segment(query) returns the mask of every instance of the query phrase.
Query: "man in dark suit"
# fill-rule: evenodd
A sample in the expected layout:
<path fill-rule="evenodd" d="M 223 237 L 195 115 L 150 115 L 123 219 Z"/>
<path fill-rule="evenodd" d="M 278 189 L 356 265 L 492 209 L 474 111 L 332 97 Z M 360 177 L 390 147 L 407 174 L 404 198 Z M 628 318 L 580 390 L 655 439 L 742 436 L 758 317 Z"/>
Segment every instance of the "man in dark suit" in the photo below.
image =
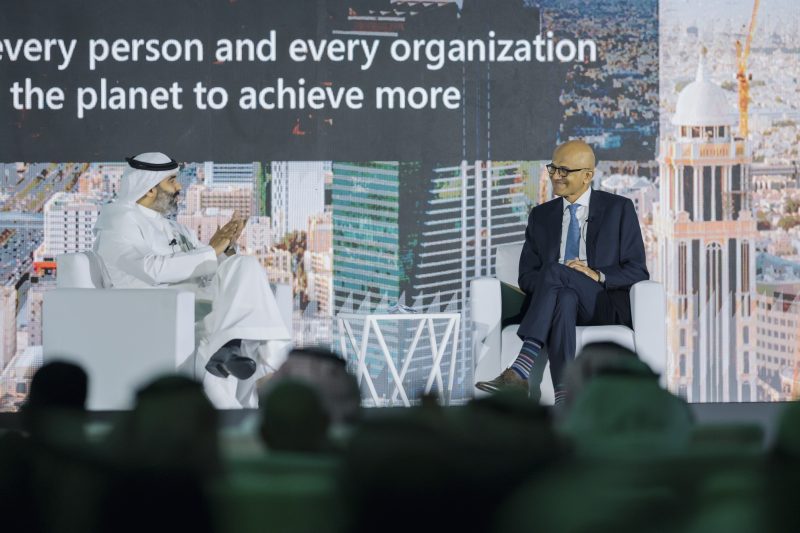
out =
<path fill-rule="evenodd" d="M 513 364 L 493 380 L 475 383 L 478 389 L 489 392 L 512 388 L 528 392 L 528 378 L 543 346 L 547 346 L 556 404 L 562 403 L 566 396 L 563 380 L 564 366 L 575 358 L 577 325 L 631 324 L 630 287 L 637 282 L 649 279 L 641 231 L 633 203 L 624 197 L 590 188 L 594 174 L 595 158 L 592 148 L 583 141 L 573 140 L 558 146 L 554 152 L 552 163 L 547 166 L 554 194 L 560 197 L 535 207 L 530 211 L 519 271 L 519 287 L 526 293 L 528 306 L 517 332 L 524 342 L 519 355 Z"/>

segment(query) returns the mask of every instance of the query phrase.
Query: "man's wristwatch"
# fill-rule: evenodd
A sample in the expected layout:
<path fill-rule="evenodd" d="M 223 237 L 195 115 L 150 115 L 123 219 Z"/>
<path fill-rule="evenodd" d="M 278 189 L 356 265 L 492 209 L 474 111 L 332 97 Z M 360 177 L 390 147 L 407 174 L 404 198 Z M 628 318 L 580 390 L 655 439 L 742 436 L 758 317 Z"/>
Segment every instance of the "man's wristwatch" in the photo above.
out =
<path fill-rule="evenodd" d="M 229 256 L 238 253 L 238 244 L 234 242 L 231 242 L 227 248 L 225 249 L 224 253 Z"/>

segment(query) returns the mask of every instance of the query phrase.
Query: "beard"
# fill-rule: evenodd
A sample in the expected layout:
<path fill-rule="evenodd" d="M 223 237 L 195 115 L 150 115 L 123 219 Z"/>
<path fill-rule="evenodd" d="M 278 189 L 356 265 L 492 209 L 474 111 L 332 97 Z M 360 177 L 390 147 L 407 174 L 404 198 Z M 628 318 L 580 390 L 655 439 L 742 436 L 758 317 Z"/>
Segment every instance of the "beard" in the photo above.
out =
<path fill-rule="evenodd" d="M 151 208 L 166 217 L 173 217 L 177 215 L 178 207 L 178 192 L 171 194 L 164 191 L 159 187 L 157 189 L 157 195 Z"/>

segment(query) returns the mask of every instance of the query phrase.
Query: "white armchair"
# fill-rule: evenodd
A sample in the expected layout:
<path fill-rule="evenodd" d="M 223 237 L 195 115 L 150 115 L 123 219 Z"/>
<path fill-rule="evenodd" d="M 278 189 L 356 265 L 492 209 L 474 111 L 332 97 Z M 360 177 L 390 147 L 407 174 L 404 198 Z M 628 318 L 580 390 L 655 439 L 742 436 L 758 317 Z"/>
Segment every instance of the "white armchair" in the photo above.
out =
<path fill-rule="evenodd" d="M 132 408 L 136 390 L 157 376 L 177 371 L 195 377 L 195 322 L 211 309 L 207 302 L 196 302 L 193 292 L 171 289 L 111 289 L 105 287 L 104 265 L 97 255 L 88 251 L 57 256 L 57 287 L 45 294 L 43 316 L 43 357 L 45 362 L 56 359 L 74 362 L 85 368 L 89 379 L 88 408 L 94 410 L 116 410 Z M 292 295 L 290 285 L 276 285 L 275 296 L 284 319 L 291 332 Z"/>
<path fill-rule="evenodd" d="M 474 374 L 475 382 L 492 379 L 513 363 L 522 345 L 522 341 L 517 335 L 518 324 L 501 328 L 501 282 L 518 287 L 518 267 L 522 244 L 498 246 L 496 256 L 496 278 L 479 278 L 472 281 L 470 287 L 471 315 L 475 333 L 474 352 L 475 369 Z M 655 372 L 661 375 L 662 387 L 665 382 L 664 372 L 666 365 L 666 306 L 664 290 L 662 284 L 652 281 L 643 281 L 633 285 L 630 292 L 633 330 L 623 325 L 591 326 L 580 326 L 576 328 L 576 355 L 580 355 L 582 347 L 593 342 L 614 342 L 631 350 Z M 553 385 L 548 362 L 541 378 L 541 403 L 549 405 L 554 403 Z"/>

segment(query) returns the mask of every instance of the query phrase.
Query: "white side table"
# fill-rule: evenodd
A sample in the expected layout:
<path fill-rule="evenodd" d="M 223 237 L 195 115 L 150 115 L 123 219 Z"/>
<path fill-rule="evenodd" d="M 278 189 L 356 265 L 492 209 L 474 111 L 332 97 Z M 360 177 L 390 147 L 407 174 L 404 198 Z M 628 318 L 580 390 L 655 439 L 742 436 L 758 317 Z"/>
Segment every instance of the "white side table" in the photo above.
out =
<path fill-rule="evenodd" d="M 441 363 L 449 343 L 451 347 L 450 366 L 445 401 L 448 405 L 451 398 L 455 375 L 455 369 L 460 327 L 460 313 L 359 314 L 351 313 L 339 313 L 337 317 L 339 332 L 340 348 L 343 356 L 348 360 L 348 343 L 357 357 L 357 374 L 359 386 L 365 380 L 371 396 L 376 405 L 382 404 L 366 365 L 366 356 L 372 337 L 377 342 L 383 354 L 394 384 L 391 399 L 393 403 L 399 394 L 405 406 L 410 406 L 410 401 L 402 383 L 411 363 L 423 332 L 427 328 L 433 362 L 424 393 L 429 394 L 436 380 L 439 392 L 444 391 Z M 413 340 L 402 360 L 402 367 L 399 373 L 386 342 L 380 324 L 402 322 L 417 324 Z M 444 334 L 437 339 L 435 323 L 447 322 Z M 364 321 L 360 338 L 358 340 L 354 333 L 353 322 L 360 323 Z"/>

